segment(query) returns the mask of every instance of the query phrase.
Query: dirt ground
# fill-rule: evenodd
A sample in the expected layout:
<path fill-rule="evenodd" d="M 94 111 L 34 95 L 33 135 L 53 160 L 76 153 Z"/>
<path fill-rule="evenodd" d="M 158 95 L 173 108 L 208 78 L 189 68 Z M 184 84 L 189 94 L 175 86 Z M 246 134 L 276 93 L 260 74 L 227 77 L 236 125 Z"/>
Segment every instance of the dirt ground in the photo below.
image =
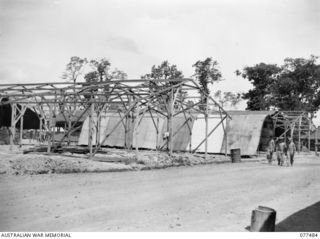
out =
<path fill-rule="evenodd" d="M 170 158 L 167 153 L 147 150 L 141 150 L 137 153 L 127 150 L 111 148 L 104 148 L 101 153 L 97 153 L 93 159 L 88 159 L 88 155 L 84 154 L 66 152 L 58 154 L 47 154 L 44 152 L 39 153 L 35 152 L 24 154 L 22 152 L 32 146 L 25 145 L 21 148 L 14 146 L 11 151 L 9 145 L 0 145 L 0 174 L 23 175 L 62 173 L 73 173 L 104 172 L 131 171 L 139 170 L 160 169 L 170 167 L 204 164 L 231 162 L 230 158 L 223 155 L 210 155 L 205 159 L 204 154 L 174 153 Z M 252 161 L 257 160 L 254 158 L 249 158 L 244 161 Z"/>
<path fill-rule="evenodd" d="M 276 231 L 320 231 L 320 158 L 306 154 L 301 154 L 296 159 L 294 167 L 278 167 L 275 163 L 268 165 L 265 161 L 217 164 L 178 167 L 174 167 L 158 170 L 99 173 L 46 174 L 34 175 L 16 175 L 4 174 L 0 175 L 0 231 L 246 231 L 250 223 L 251 211 L 259 205 L 271 207 L 277 211 Z"/>

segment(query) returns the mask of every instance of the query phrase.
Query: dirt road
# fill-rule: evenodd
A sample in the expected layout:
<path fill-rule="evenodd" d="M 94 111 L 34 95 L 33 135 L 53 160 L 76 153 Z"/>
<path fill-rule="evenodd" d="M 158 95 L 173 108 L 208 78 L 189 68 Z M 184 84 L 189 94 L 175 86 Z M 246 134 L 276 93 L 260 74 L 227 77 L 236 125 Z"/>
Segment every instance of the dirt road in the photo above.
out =
<path fill-rule="evenodd" d="M 0 231 L 7 231 L 245 231 L 250 222 L 251 210 L 260 205 L 268 206 L 277 210 L 277 230 L 284 231 L 302 231 L 311 226 L 319 231 L 320 221 L 319 213 L 320 189 L 320 159 L 310 159 L 300 158 L 294 167 L 290 168 L 280 167 L 263 163 L 248 163 L 212 165 L 172 168 L 160 170 L 133 172 L 73 174 L 57 175 L 12 176 L 0 175 Z M 303 223 L 297 222 L 303 217 Z"/>

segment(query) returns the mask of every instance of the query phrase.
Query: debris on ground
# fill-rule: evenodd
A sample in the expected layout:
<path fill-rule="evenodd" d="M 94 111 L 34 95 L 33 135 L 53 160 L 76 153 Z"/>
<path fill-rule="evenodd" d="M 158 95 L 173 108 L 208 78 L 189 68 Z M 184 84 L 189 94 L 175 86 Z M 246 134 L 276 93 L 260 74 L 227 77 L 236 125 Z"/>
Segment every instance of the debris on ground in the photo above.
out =
<path fill-rule="evenodd" d="M 67 173 L 103 172 L 111 172 L 137 170 L 141 170 L 160 169 L 169 167 L 186 166 L 215 163 L 223 163 L 230 162 L 230 158 L 223 155 L 212 155 L 208 154 L 206 159 L 203 154 L 175 153 L 170 157 L 166 152 L 160 152 L 148 150 L 141 150 L 137 153 L 134 151 L 130 151 L 122 149 L 105 149 L 104 152 L 97 153 L 93 159 L 88 159 L 87 156 L 81 153 L 76 153 L 66 152 L 58 154 L 48 154 L 44 152 L 28 152 L 28 154 L 23 154 L 27 150 L 24 148 L 15 148 L 11 150 L 6 146 L 1 146 L 0 159 L 0 174 L 22 175 L 27 174 Z"/>

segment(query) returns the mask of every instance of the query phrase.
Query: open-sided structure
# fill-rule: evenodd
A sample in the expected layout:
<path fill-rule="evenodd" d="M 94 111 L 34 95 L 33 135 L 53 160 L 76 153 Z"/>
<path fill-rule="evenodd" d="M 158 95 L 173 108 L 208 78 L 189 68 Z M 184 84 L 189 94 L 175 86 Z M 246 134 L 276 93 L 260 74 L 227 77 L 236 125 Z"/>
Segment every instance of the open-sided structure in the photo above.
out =
<path fill-rule="evenodd" d="M 240 148 L 242 155 L 256 155 L 260 152 L 266 151 L 271 138 L 276 138 L 276 141 L 292 137 L 298 146 L 299 138 L 294 129 L 290 128 L 291 119 L 285 112 L 271 111 L 229 111 L 228 113 L 233 119 L 227 118 L 225 131 L 222 124 L 219 124 L 220 120 L 220 116 L 217 112 L 209 111 L 207 120 L 209 126 L 215 126 L 213 133 L 207 136 L 207 149 L 205 149 L 205 144 L 201 144 L 204 135 L 206 123 L 204 115 L 194 112 L 187 112 L 182 116 L 177 116 L 173 117 L 173 151 L 205 152 L 219 154 L 227 152 L 228 154 L 231 149 Z M 135 138 L 132 130 L 135 123 L 135 118 L 131 119 L 132 122 L 120 124 L 103 144 L 103 146 L 126 148 L 124 147 L 147 149 L 165 149 L 166 145 L 162 136 L 167 132 L 167 118 L 160 115 L 155 116 L 156 120 L 153 120 L 151 113 L 147 112 L 141 120 L 140 126 L 136 130 L 137 137 Z M 101 121 L 99 138 L 113 130 L 116 122 L 120 119 L 121 115 L 114 111 L 101 116 Z M 79 140 L 79 145 L 88 145 L 89 125 L 89 116 L 83 124 Z M 306 135 L 301 129 L 301 135 L 300 139 L 305 139 Z M 96 133 L 93 129 L 94 139 L 96 139 Z M 97 143 L 93 140 L 92 144 Z"/>
<path fill-rule="evenodd" d="M 10 116 L 10 144 L 14 144 L 16 128 L 20 128 L 20 139 L 26 121 L 30 121 L 24 112 L 32 112 L 39 117 L 38 122 L 38 136 L 45 140 L 40 140 L 47 148 L 47 152 L 54 152 L 75 142 L 88 148 L 90 157 L 94 156 L 103 146 L 120 147 L 128 149 L 151 149 L 168 151 L 171 155 L 172 151 L 182 151 L 212 153 L 230 153 L 230 149 L 240 148 L 243 155 L 255 155 L 259 151 L 264 151 L 271 137 L 284 138 L 293 137 L 300 151 L 302 139 L 308 138 L 308 146 L 310 150 L 310 133 L 312 126 L 310 118 L 306 112 L 280 111 L 238 111 L 227 112 L 211 97 L 204 92 L 193 79 L 161 80 L 111 80 L 107 82 L 80 82 L 76 83 L 66 82 L 15 84 L 0 84 L 0 107 L 13 109 Z M 76 132 L 80 135 L 79 140 L 72 140 L 72 136 Z"/>
<path fill-rule="evenodd" d="M 276 129 L 282 133 L 277 137 L 286 139 L 289 137 L 293 139 L 296 142 L 298 150 L 300 151 L 302 147 L 302 139 L 305 139 L 306 145 L 309 150 L 311 149 L 311 134 L 315 129 L 314 125 L 311 118 L 307 112 L 303 111 L 280 111 L 275 113 L 272 117 L 274 124 L 274 129 L 276 132 Z"/>
<path fill-rule="evenodd" d="M 192 136 L 191 126 L 193 114 L 201 114 L 206 126 L 196 133 L 202 134 L 202 139 L 198 141 L 196 146 L 189 148 L 195 153 L 200 147 L 204 147 L 205 155 L 208 151 L 208 138 L 221 124 L 225 130 L 225 122 L 229 115 L 213 98 L 208 95 L 191 79 L 163 80 L 111 80 L 107 82 L 94 82 L 90 83 L 82 82 L 76 83 L 64 82 L 17 84 L 0 84 L 0 98 L 8 98 L 8 101 L 2 102 L 1 105 L 10 104 L 12 108 L 11 125 L 11 138 L 14 138 L 17 117 L 23 119 L 24 111 L 20 111 L 17 106 L 18 104 L 26 108 L 31 108 L 39 115 L 40 121 L 39 131 L 46 136 L 48 153 L 66 145 L 71 134 L 83 126 L 79 123 L 86 114 L 89 119 L 84 124 L 88 129 L 86 137 L 91 158 L 97 153 L 105 143 L 113 137 L 120 137 L 115 133 L 119 125 L 123 126 L 124 144 L 125 148 L 133 148 L 137 150 L 141 147 L 141 139 L 151 135 L 139 133 L 139 127 L 148 125 L 147 132 L 158 135 L 150 143 L 156 145 L 157 150 L 166 150 L 171 154 L 179 144 L 186 144 L 173 139 L 182 132 L 188 130 L 191 138 Z M 58 115 L 65 119 L 63 134 L 58 142 L 53 142 L 56 131 L 56 119 Z M 216 112 L 215 117 L 219 120 L 210 121 L 209 112 Z M 112 124 L 111 128 L 104 125 L 106 121 L 101 119 L 108 117 L 108 125 Z M 162 124 L 162 131 L 160 131 L 160 124 Z M 111 117 L 116 114 L 120 117 Z"/>
<path fill-rule="evenodd" d="M 307 112 L 299 111 L 230 111 L 229 113 L 233 119 L 227 121 L 226 133 L 225 136 L 229 139 L 223 141 L 223 144 L 227 143 L 226 147 L 228 151 L 233 148 L 241 148 L 241 155 L 255 155 L 260 151 L 266 151 L 271 138 L 274 138 L 276 142 L 283 140 L 287 141 L 291 137 L 296 144 L 299 151 L 301 150 L 301 140 L 304 138 L 308 138 L 308 148 L 310 151 L 310 133 L 312 130 L 312 122 Z"/>

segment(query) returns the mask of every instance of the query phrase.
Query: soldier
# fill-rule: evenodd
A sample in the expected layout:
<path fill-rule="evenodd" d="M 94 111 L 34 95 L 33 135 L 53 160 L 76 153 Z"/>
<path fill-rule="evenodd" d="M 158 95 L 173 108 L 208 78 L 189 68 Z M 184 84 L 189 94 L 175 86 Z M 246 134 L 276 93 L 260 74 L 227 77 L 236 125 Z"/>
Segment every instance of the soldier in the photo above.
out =
<path fill-rule="evenodd" d="M 271 138 L 268 145 L 267 156 L 269 163 L 272 163 L 273 155 L 273 151 L 274 153 L 276 148 L 275 146 L 275 142 L 273 138 Z"/>
<path fill-rule="evenodd" d="M 293 166 L 294 159 L 294 155 L 296 151 L 296 147 L 293 141 L 293 139 L 290 139 L 290 142 L 288 146 L 288 149 L 290 157 L 290 165 Z"/>
<path fill-rule="evenodd" d="M 282 166 L 284 165 L 285 159 L 284 157 L 287 157 L 287 147 L 284 141 L 282 140 L 281 140 L 278 147 L 278 165 Z"/>

